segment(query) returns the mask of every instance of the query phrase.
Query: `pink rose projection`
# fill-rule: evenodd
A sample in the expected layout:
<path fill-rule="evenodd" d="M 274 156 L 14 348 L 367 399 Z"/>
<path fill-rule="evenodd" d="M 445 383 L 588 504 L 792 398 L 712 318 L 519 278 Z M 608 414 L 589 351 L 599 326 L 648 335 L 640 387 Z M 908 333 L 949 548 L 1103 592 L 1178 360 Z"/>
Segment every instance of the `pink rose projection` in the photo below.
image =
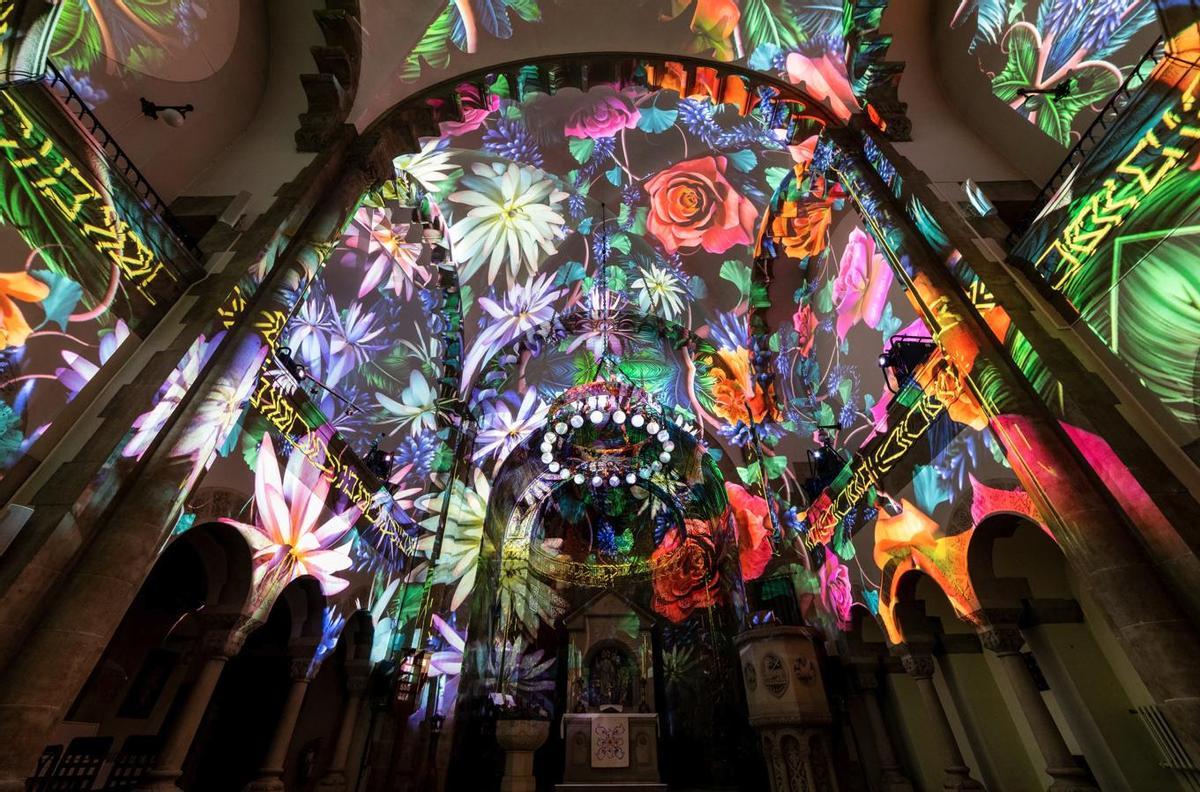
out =
<path fill-rule="evenodd" d="M 841 563 L 840 559 L 826 547 L 825 552 L 825 561 L 818 573 L 821 600 L 827 610 L 836 617 L 838 628 L 844 630 L 850 626 L 853 597 L 848 567 Z"/>
<path fill-rule="evenodd" d="M 758 213 L 751 201 L 738 194 L 725 177 L 727 161 L 723 156 L 709 156 L 680 162 L 652 177 L 645 184 L 650 200 L 650 212 L 646 228 L 671 253 L 681 250 L 695 250 L 698 246 L 711 253 L 723 253 L 738 244 L 750 244 Z"/>
<path fill-rule="evenodd" d="M 833 300 L 838 315 L 836 328 L 839 339 L 844 339 L 848 331 L 861 321 L 872 328 L 878 327 L 894 277 L 890 268 L 883 256 L 877 252 L 873 237 L 857 228 L 852 231 L 839 263 L 839 271 L 833 286 Z"/>
<path fill-rule="evenodd" d="M 815 340 L 816 332 L 819 322 L 816 314 L 810 305 L 805 303 L 797 309 L 792 318 L 793 327 L 798 335 L 796 346 L 802 356 L 809 356 Z"/>
<path fill-rule="evenodd" d="M 829 109 L 838 120 L 846 121 L 859 106 L 852 89 L 845 76 L 845 70 L 827 54 L 812 58 L 795 51 L 786 57 L 787 78 L 791 84 L 802 86 L 806 92 Z"/>
<path fill-rule="evenodd" d="M 568 117 L 564 129 L 565 136 L 591 139 L 614 136 L 623 130 L 636 128 L 641 113 L 627 95 L 609 87 L 596 87 L 583 94 Z"/>

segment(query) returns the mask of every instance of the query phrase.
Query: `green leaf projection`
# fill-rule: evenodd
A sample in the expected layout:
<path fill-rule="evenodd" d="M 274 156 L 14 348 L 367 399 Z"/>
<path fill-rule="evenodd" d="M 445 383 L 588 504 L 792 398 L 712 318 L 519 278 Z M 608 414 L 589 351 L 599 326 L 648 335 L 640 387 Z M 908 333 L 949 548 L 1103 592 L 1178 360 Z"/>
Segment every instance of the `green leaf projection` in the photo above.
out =
<path fill-rule="evenodd" d="M 952 28 L 974 23 L 974 32 L 968 51 L 977 57 L 981 70 L 990 77 L 994 96 L 1064 146 L 1070 146 L 1118 87 L 1150 44 L 1157 29 L 1153 0 L 1046 0 L 1036 3 L 1023 0 L 962 0 L 951 22 Z"/>

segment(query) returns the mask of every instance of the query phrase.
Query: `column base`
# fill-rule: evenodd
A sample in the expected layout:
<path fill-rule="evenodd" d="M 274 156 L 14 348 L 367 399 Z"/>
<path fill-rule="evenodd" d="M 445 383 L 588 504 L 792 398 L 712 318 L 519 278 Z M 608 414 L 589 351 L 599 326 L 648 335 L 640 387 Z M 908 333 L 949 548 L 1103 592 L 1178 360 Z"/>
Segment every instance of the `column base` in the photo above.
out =
<path fill-rule="evenodd" d="M 146 779 L 140 782 L 138 786 L 134 788 L 134 792 L 183 792 L 178 785 L 176 776 L 171 778 L 153 779 Z"/>
<path fill-rule="evenodd" d="M 1099 792 L 1099 786 L 1086 771 L 1078 767 L 1068 768 L 1047 768 L 1046 772 L 1055 780 L 1047 789 L 1051 792 Z"/>
<path fill-rule="evenodd" d="M 243 792 L 285 792 L 285 787 L 280 777 L 276 776 L 263 776 L 251 782 L 244 788 Z"/>
<path fill-rule="evenodd" d="M 881 774 L 880 781 L 880 787 L 883 792 L 913 792 L 914 788 L 910 780 L 906 778 L 903 774 L 895 770 L 886 770 Z"/>
<path fill-rule="evenodd" d="M 962 790 L 985 790 L 984 786 L 970 776 L 970 770 L 966 767 L 952 767 L 946 769 L 942 785 L 944 790 L 952 790 L 955 792 Z"/>
<path fill-rule="evenodd" d="M 316 792 L 348 792 L 349 785 L 343 771 L 331 771 L 324 776 L 318 783 L 316 787 Z"/>

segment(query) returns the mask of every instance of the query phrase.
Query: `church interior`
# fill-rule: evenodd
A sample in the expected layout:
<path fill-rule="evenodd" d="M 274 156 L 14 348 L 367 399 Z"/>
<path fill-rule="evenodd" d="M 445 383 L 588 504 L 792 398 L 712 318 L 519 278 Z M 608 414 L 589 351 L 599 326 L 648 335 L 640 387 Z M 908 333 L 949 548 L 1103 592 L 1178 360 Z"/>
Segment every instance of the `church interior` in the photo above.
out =
<path fill-rule="evenodd" d="M 1032 792 L 1198 792 L 1200 784 L 1200 0 L 0 0 L 0 492 L 0 792 Z"/>

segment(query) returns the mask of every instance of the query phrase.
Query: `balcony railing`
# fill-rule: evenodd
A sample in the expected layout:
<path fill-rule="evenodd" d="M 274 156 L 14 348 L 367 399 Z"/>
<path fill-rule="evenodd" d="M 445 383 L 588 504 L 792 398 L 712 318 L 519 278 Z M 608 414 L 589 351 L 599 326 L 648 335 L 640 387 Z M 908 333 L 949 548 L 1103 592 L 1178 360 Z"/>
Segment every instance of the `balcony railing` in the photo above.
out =
<path fill-rule="evenodd" d="M 53 95 L 57 97 L 95 144 L 99 151 L 122 178 L 145 210 L 159 219 L 186 250 L 198 258 L 202 257 L 195 241 L 174 216 L 166 202 L 107 130 L 66 78 L 53 64 L 47 61 L 44 83 Z"/>
<path fill-rule="evenodd" d="M 1026 232 L 1043 209 L 1072 173 L 1100 143 L 1110 129 L 1122 115 L 1140 89 L 1149 79 L 1156 66 L 1165 56 L 1164 42 L 1161 36 L 1145 53 L 1084 132 L 1030 205 L 1022 219 L 1011 231 L 1007 240 L 1011 247 Z"/>

